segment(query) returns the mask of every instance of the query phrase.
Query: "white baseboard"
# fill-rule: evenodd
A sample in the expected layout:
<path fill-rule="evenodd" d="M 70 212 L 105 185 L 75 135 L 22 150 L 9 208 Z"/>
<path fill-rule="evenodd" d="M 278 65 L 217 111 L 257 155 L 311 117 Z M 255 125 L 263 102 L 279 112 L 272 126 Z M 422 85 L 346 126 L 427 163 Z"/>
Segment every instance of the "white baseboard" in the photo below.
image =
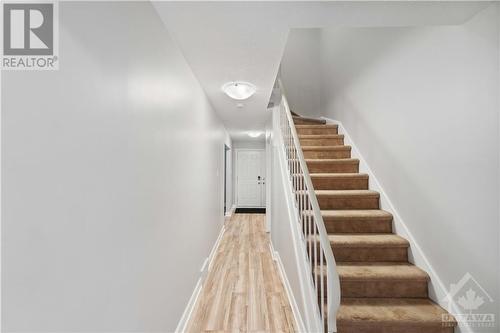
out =
<path fill-rule="evenodd" d="M 230 210 L 226 212 L 225 217 L 231 217 L 234 213 L 236 209 L 236 205 L 234 205 L 229 209 Z"/>
<path fill-rule="evenodd" d="M 223 226 L 211 251 L 209 256 L 205 259 L 200 270 L 200 277 L 197 282 L 193 292 L 189 300 L 181 318 L 175 330 L 175 333 L 181 333 L 186 332 L 187 326 L 195 308 L 195 306 L 200 295 L 205 281 L 214 259 L 222 239 L 225 231 L 225 227 Z"/>
<path fill-rule="evenodd" d="M 202 278 L 200 277 L 190 298 L 181 318 L 175 330 L 175 333 L 181 333 L 186 331 L 189 320 L 191 317 L 200 294 L 201 294 L 202 286 Z"/>
<path fill-rule="evenodd" d="M 369 178 L 370 189 L 374 190 L 380 193 L 380 203 L 381 209 L 388 211 L 393 215 L 394 232 L 408 240 L 410 243 L 409 260 L 427 272 L 431 279 L 429 291 L 429 297 L 434 301 L 447 310 L 452 313 L 459 313 L 457 304 L 454 303 L 450 305 L 444 300 L 448 293 L 448 290 L 435 270 L 427 258 L 424 252 L 409 229 L 403 219 L 395 208 L 388 196 L 380 184 L 373 172 L 341 122 L 325 117 L 320 117 L 329 123 L 338 125 L 339 133 L 344 134 L 344 140 L 346 145 L 352 146 L 351 156 L 360 160 L 360 172 L 368 174 Z"/>
<path fill-rule="evenodd" d="M 220 244 L 222 239 L 225 232 L 225 226 L 222 226 L 221 230 L 215 243 L 212 249 L 208 258 L 208 264 L 206 268 L 207 273 L 208 271 L 211 267 L 213 260 L 214 259 L 217 252 L 217 250 Z"/>
<path fill-rule="evenodd" d="M 295 321 L 296 326 L 299 332 L 306 332 L 305 326 L 303 321 L 296 301 L 291 287 L 289 282 L 282 262 L 278 252 L 274 250 L 272 243 L 270 241 L 270 249 L 273 260 L 277 263 L 278 270 L 286 292 L 288 300 L 291 306 Z"/>

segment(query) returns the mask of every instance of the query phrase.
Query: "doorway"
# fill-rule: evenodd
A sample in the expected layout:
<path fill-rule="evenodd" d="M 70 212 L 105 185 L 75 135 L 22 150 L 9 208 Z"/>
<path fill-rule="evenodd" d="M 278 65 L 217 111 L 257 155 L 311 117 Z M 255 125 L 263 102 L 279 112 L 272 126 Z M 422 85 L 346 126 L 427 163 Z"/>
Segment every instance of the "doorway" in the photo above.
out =
<path fill-rule="evenodd" d="M 228 162 L 230 159 L 230 149 L 225 143 L 224 145 L 224 195 L 224 200 L 223 198 L 224 206 L 224 217 L 227 213 L 230 207 L 226 207 L 228 206 L 227 200 L 228 196 L 228 181 L 227 183 L 228 177 Z"/>
<path fill-rule="evenodd" d="M 266 203 L 266 176 L 265 149 L 238 149 L 236 152 L 236 201 L 237 207 L 265 207 Z"/>

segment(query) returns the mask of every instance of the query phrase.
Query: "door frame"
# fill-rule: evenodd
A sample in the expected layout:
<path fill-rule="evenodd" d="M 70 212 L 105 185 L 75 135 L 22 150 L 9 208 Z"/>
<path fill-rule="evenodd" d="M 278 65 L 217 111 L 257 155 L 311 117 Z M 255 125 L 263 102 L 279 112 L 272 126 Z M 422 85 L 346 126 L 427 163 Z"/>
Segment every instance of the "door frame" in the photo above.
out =
<path fill-rule="evenodd" d="M 225 217 L 227 213 L 231 208 L 232 207 L 227 207 L 228 189 L 228 180 L 229 182 L 228 175 L 228 163 L 231 159 L 231 153 L 232 149 L 225 142 L 224 144 L 224 148 L 223 167 L 223 209 L 224 215 Z"/>
<path fill-rule="evenodd" d="M 238 162 L 238 151 L 257 151 L 261 152 L 264 157 L 264 163 L 261 167 L 265 173 L 267 173 L 266 166 L 267 159 L 266 148 L 236 148 L 232 151 L 234 151 L 235 156 L 234 171 L 235 178 L 234 185 L 234 190 L 233 188 L 234 193 L 235 203 L 236 207 L 240 207 L 239 205 L 238 194 L 239 182 L 238 177 L 239 173 Z M 266 208 L 266 203 L 264 199 L 260 206 L 254 208 Z M 263 175 L 265 182 L 267 187 L 267 175 Z M 262 195 L 262 189 L 261 191 L 261 197 Z M 267 195 L 264 196 L 267 197 Z"/>

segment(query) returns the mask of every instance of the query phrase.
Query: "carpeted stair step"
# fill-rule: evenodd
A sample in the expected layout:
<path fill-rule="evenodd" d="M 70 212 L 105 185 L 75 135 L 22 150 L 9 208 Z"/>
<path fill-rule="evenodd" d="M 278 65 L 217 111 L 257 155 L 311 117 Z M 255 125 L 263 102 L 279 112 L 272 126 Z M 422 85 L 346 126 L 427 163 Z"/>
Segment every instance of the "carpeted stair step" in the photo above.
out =
<path fill-rule="evenodd" d="M 308 117 L 293 116 L 293 120 L 295 125 L 299 125 L 304 124 L 308 125 L 315 124 L 326 124 L 326 122 L 324 119 L 306 118 Z"/>
<path fill-rule="evenodd" d="M 424 298 L 428 297 L 428 287 L 429 275 L 414 265 L 407 263 L 369 263 L 349 263 L 341 262 L 336 266 L 340 277 L 341 289 L 341 294 L 343 298 L 356 297 L 373 297 L 386 298 L 390 297 L 403 298 Z"/>
<path fill-rule="evenodd" d="M 351 158 L 352 148 L 344 144 L 344 136 L 339 134 L 338 126 L 327 124 L 322 120 L 306 118 L 294 115 L 294 119 L 302 150 L 311 178 L 312 186 L 320 207 L 328 238 L 335 258 L 340 279 L 342 301 L 340 309 L 337 314 L 337 333 L 453 333 L 456 322 L 446 311 L 428 299 L 428 285 L 429 277 L 425 272 L 408 262 L 409 241 L 392 233 L 393 229 L 393 216 L 389 213 L 379 209 L 379 193 L 369 190 L 369 175 L 359 173 L 359 160 Z M 319 237 L 313 223 L 312 211 L 306 209 L 302 214 L 302 229 L 307 236 L 306 251 L 312 255 L 310 260 L 319 261 L 321 252 L 319 245 Z M 325 273 L 318 270 L 312 273 L 314 278 L 327 286 Z M 296 196 L 302 205 L 305 191 L 297 191 Z M 318 295 L 319 305 L 324 305 L 324 295 Z M 304 180 L 298 175 L 293 179 L 301 184 Z M 449 321 L 443 323 L 443 318 Z"/>
<path fill-rule="evenodd" d="M 337 262 L 408 262 L 408 252 L 409 242 L 405 239 L 399 236 L 392 234 L 337 234 L 333 235 L 328 235 L 335 258 Z"/>
<path fill-rule="evenodd" d="M 409 263 L 374 262 L 358 263 L 341 262 L 337 264 L 337 271 L 339 275 L 341 288 L 341 294 L 343 298 L 390 298 L 394 297 L 399 298 L 424 298 L 428 297 L 428 289 L 429 275 L 417 267 Z M 326 286 L 326 266 L 317 266 L 315 272 L 318 279 L 323 278 Z"/>
<path fill-rule="evenodd" d="M 327 233 L 392 233 L 392 222 L 393 218 L 392 214 L 382 210 L 322 210 L 321 212 Z"/>
<path fill-rule="evenodd" d="M 300 135 L 298 136 L 301 146 L 329 146 L 344 145 L 344 135 L 334 134 L 328 135 Z"/>
<path fill-rule="evenodd" d="M 364 190 L 368 189 L 368 182 L 369 178 L 367 174 L 353 173 L 311 173 L 310 176 L 315 190 Z"/>
<path fill-rule="evenodd" d="M 359 170 L 359 159 L 345 158 L 347 159 L 305 159 L 310 175 L 312 173 L 357 173 Z"/>
<path fill-rule="evenodd" d="M 304 158 L 309 159 L 328 159 L 347 158 L 351 158 L 351 146 L 341 145 L 336 146 L 302 146 L 302 150 L 303 152 Z"/>
<path fill-rule="evenodd" d="M 341 305 L 337 314 L 337 333 L 453 333 L 456 322 L 445 310 L 427 298 L 346 298 L 342 300 Z"/>
<path fill-rule="evenodd" d="M 299 135 L 317 134 L 338 134 L 338 125 L 334 124 L 327 124 L 323 125 L 296 125 L 296 130 Z"/>
<path fill-rule="evenodd" d="M 380 196 L 378 192 L 369 190 L 315 190 L 316 195 L 320 209 L 329 210 L 335 209 L 344 210 L 354 209 L 358 210 L 367 209 L 379 209 L 379 198 Z"/>

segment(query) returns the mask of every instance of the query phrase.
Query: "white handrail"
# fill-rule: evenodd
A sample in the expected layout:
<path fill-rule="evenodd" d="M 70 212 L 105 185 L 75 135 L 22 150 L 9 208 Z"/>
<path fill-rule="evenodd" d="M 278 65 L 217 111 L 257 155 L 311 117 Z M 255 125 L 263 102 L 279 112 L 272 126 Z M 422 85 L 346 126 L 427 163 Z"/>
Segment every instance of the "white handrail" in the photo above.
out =
<path fill-rule="evenodd" d="M 319 315 L 326 332 L 336 332 L 336 316 L 340 303 L 340 284 L 334 257 L 309 173 L 295 127 L 282 82 L 278 78 L 278 85 L 282 96 L 279 111 L 279 118 L 281 133 L 283 140 L 283 147 L 290 177 L 290 181 L 295 195 L 294 201 L 298 212 L 299 223 L 304 236 L 303 240 L 307 251 L 311 271 L 312 285 L 318 297 L 318 307 Z M 325 300 L 326 302 L 326 314 L 325 311 Z"/>

